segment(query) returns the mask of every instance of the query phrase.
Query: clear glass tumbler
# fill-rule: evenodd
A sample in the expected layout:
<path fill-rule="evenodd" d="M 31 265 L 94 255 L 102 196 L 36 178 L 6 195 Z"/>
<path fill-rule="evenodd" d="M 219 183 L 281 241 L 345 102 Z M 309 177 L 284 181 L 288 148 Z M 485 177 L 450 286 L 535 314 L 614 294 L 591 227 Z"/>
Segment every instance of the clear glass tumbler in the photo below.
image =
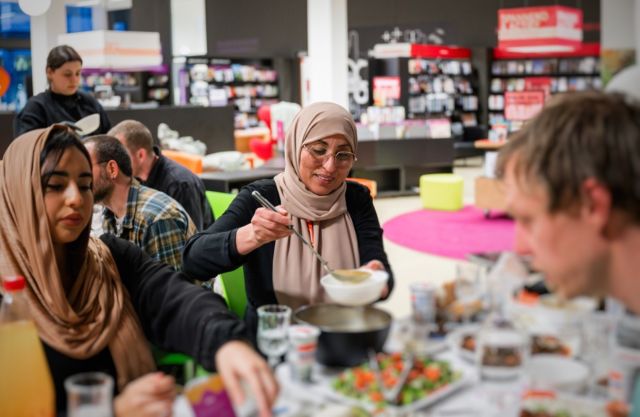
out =
<path fill-rule="evenodd" d="M 113 397 L 113 378 L 109 375 L 99 372 L 92 372 L 90 373 L 82 373 L 70 376 L 65 380 L 64 384 L 67 394 L 67 408 L 68 417 L 113 417 L 112 405 Z"/>
<path fill-rule="evenodd" d="M 270 366 L 273 368 L 278 364 L 280 359 L 288 351 L 288 328 L 290 323 L 291 313 L 291 309 L 284 305 L 273 304 L 271 305 L 263 305 L 257 309 L 258 317 L 257 343 L 259 348 L 268 358 Z"/>

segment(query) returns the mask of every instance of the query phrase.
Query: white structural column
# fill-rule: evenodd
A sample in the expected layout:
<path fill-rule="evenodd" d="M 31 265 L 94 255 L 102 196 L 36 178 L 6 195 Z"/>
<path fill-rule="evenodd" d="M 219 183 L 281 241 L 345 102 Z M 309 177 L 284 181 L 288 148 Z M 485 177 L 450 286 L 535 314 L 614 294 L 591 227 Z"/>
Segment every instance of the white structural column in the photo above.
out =
<path fill-rule="evenodd" d="M 51 2 L 50 8 L 42 16 L 31 17 L 31 39 L 33 94 L 37 94 L 45 90 L 48 86 L 46 76 L 46 60 L 50 49 L 57 45 L 58 34 L 66 33 L 66 15 L 65 2 L 57 0 Z"/>
<path fill-rule="evenodd" d="M 310 98 L 310 102 L 323 101 L 333 101 L 348 109 L 348 44 L 347 21 L 347 0 L 307 0 L 308 54 Z"/>
<path fill-rule="evenodd" d="M 107 4 L 107 0 L 98 0 L 97 4 L 92 7 L 92 30 L 109 30 L 108 23 Z"/>
<path fill-rule="evenodd" d="M 640 0 L 635 0 L 634 9 L 634 25 L 635 27 L 634 36 L 636 52 L 636 65 L 640 65 Z"/>

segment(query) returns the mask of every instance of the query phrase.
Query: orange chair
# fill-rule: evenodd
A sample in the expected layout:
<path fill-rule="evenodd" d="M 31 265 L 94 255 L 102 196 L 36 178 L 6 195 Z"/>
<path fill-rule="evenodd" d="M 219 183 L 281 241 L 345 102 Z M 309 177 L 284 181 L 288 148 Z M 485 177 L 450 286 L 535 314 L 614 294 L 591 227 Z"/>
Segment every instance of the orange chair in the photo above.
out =
<path fill-rule="evenodd" d="M 184 152 L 169 150 L 162 150 L 162 154 L 166 157 L 184 166 L 195 174 L 199 174 L 203 172 L 203 168 L 202 157 L 197 155 L 189 154 Z"/>
<path fill-rule="evenodd" d="M 377 194 L 377 182 L 373 180 L 369 179 L 361 178 L 347 178 L 348 181 L 356 182 L 368 188 L 372 197 L 372 198 L 376 198 Z"/>

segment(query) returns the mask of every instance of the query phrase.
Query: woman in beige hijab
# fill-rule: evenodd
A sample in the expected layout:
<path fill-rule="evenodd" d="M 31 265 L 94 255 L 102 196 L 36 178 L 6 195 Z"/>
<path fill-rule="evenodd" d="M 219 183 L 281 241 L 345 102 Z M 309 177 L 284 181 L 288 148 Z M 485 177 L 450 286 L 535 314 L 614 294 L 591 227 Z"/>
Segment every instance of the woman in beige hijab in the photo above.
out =
<path fill-rule="evenodd" d="M 329 301 L 319 282 L 324 273 L 320 263 L 288 227 L 293 227 L 315 246 L 332 268 L 355 268 L 365 265 L 369 268 L 390 270 L 382 241 L 382 232 L 368 189 L 346 179 L 356 159 L 357 147 L 356 127 L 350 113 L 335 103 L 314 103 L 303 109 L 296 117 L 287 133 L 285 145 L 285 170 L 273 179 L 257 181 L 242 189 L 229 208 L 209 229 L 192 237 L 185 247 L 183 254 L 183 270 L 193 278 L 204 279 L 243 265 L 249 305 L 245 316 L 252 329 L 256 326 L 256 308 L 264 304 L 277 303 L 286 304 L 292 307 Z M 279 206 L 280 214 L 261 208 L 250 195 L 256 189 L 275 206 Z M 388 286 L 380 297 L 386 297 L 393 286 L 393 279 L 391 275 Z"/>
<path fill-rule="evenodd" d="M 265 417 L 278 389 L 267 365 L 243 340 L 248 338 L 244 324 L 229 312 L 221 298 L 189 283 L 185 278 L 167 266 L 155 262 L 136 246 L 110 235 L 104 235 L 99 239 L 89 238 L 93 202 L 91 165 L 89 155 L 77 136 L 64 126 L 54 125 L 48 129 L 31 131 L 13 141 L 0 164 L 0 271 L 6 275 L 21 275 L 25 277 L 28 303 L 45 350 L 56 391 L 57 410 L 63 412 L 66 407 L 64 378 L 79 372 L 101 371 L 114 375 L 119 393 L 114 402 L 115 417 L 169 415 L 175 393 L 174 383 L 170 377 L 154 372 L 155 366 L 147 339 L 160 348 L 188 353 L 209 370 L 217 366 L 235 402 L 243 400 L 238 380 L 247 379 Z"/>

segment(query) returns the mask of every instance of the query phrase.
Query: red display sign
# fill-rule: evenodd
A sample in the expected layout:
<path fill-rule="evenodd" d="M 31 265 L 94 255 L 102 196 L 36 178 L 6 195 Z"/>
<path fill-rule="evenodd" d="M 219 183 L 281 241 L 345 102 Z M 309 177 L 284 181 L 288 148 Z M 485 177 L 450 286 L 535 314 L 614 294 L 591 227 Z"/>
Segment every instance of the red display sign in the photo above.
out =
<path fill-rule="evenodd" d="M 524 91 L 540 91 L 544 92 L 545 100 L 548 98 L 551 93 L 551 89 L 552 79 L 551 77 L 529 77 L 524 79 L 525 83 Z"/>
<path fill-rule="evenodd" d="M 467 48 L 451 46 L 420 44 L 411 44 L 411 57 L 433 58 L 454 59 L 466 59 L 471 57 L 471 50 Z"/>
<path fill-rule="evenodd" d="M 505 92 L 505 100 L 504 115 L 507 120 L 518 121 L 528 120 L 533 117 L 543 108 L 545 101 L 545 93 L 542 91 L 525 91 L 521 92 Z"/>
<path fill-rule="evenodd" d="M 430 58 L 434 59 L 438 58 L 451 59 L 466 59 L 471 57 L 471 50 L 467 48 L 452 46 L 424 44 L 404 43 L 393 43 L 391 44 L 376 44 L 373 49 L 373 56 L 379 59 L 403 57 Z"/>
<path fill-rule="evenodd" d="M 578 49 L 582 41 L 582 33 L 583 15 L 582 10 L 561 6 L 547 6 L 545 7 L 531 7 L 507 9 L 499 9 L 498 14 L 498 48 L 503 49 L 516 49 L 522 52 L 531 51 L 538 49 L 543 49 L 548 52 Z"/>

